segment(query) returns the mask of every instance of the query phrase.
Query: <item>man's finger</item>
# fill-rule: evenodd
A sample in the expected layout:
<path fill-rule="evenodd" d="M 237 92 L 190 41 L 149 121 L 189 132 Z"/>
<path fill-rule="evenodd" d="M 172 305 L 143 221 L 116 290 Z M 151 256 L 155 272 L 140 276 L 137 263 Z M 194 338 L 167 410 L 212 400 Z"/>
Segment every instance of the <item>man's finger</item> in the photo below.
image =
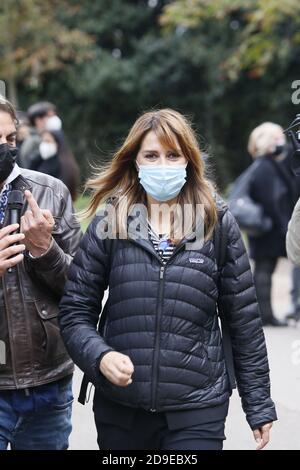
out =
<path fill-rule="evenodd" d="M 24 259 L 24 255 L 22 254 L 18 254 L 18 255 L 13 257 L 8 260 L 2 261 L 1 264 L 1 270 L 2 272 L 18 264 Z"/>
<path fill-rule="evenodd" d="M 27 222 L 27 220 L 24 215 L 23 217 L 22 215 L 21 220 L 21 232 L 26 233 L 27 233 L 27 232 L 29 228 Z"/>
<path fill-rule="evenodd" d="M 11 233 L 15 231 L 19 228 L 19 224 L 13 224 L 2 228 L 0 231 L 0 240 L 4 238 L 5 236 L 10 234 Z"/>
<path fill-rule="evenodd" d="M 4 238 L 0 240 L 0 254 L 2 249 L 3 250 L 13 244 L 22 241 L 25 237 L 26 236 L 22 233 L 16 233 L 18 234 L 8 235 Z"/>
<path fill-rule="evenodd" d="M 46 210 L 41 210 L 41 212 L 42 214 L 49 224 L 54 225 L 54 219 L 51 212 L 49 210 L 45 209 Z"/>
<path fill-rule="evenodd" d="M 25 192 L 25 196 L 29 206 L 35 218 L 41 218 L 42 216 L 42 212 L 32 194 L 29 190 L 26 190 Z"/>
<path fill-rule="evenodd" d="M 31 210 L 27 210 L 24 215 L 23 217 L 24 217 L 28 226 L 30 226 L 34 224 L 35 224 L 35 219 L 33 214 Z"/>
<path fill-rule="evenodd" d="M 0 258 L 2 261 L 14 256 L 19 253 L 25 251 L 26 248 L 24 244 L 21 244 L 17 245 L 13 245 L 3 250 L 1 250 L 0 254 Z"/>

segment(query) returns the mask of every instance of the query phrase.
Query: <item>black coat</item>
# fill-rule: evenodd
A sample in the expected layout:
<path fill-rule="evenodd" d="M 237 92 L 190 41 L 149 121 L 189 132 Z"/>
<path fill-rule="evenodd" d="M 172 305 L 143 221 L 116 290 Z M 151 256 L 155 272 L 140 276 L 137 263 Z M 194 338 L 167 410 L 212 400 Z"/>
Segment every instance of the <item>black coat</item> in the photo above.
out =
<path fill-rule="evenodd" d="M 43 159 L 42 158 L 40 154 L 37 154 L 35 158 L 33 158 L 31 163 L 30 165 L 30 169 L 33 170 L 52 176 L 58 179 L 61 179 L 59 158 L 57 154 L 45 160 Z"/>
<path fill-rule="evenodd" d="M 266 156 L 260 158 L 260 163 L 253 175 L 250 190 L 250 196 L 257 202 L 261 204 L 266 214 L 269 215 L 273 222 L 273 227 L 271 231 L 259 237 L 254 237 L 248 236 L 250 251 L 250 257 L 256 260 L 267 258 L 271 258 L 286 257 L 286 236 L 288 224 L 292 214 L 297 198 L 299 189 L 296 180 L 287 164 L 288 160 L 280 162 L 275 161 L 272 157 Z"/>
<path fill-rule="evenodd" d="M 213 242 L 208 239 L 200 250 L 184 249 L 185 243 L 180 243 L 164 267 L 149 239 L 118 239 L 116 249 L 110 263 L 106 242 L 98 236 L 100 216 L 94 218 L 83 238 L 70 270 L 64 296 L 60 304 L 60 320 L 61 332 L 67 348 L 74 361 L 102 391 L 109 399 L 128 406 L 161 411 L 203 408 L 224 403 L 231 394 L 224 358 L 221 337 L 216 310 L 217 299 L 220 294 L 231 332 L 234 352 L 237 383 L 249 424 L 253 428 L 276 419 L 276 412 L 270 396 L 269 370 L 265 341 L 248 259 L 238 226 L 230 212 L 224 209 L 223 224 L 228 233 L 227 257 L 220 281 L 220 292 L 217 287 L 218 275 Z M 116 350 L 130 357 L 134 365 L 133 383 L 126 387 L 115 386 L 99 372 L 99 358 L 104 351 Z M 102 336 L 96 330 L 105 289 L 109 286 L 109 296 L 106 304 L 107 318 Z"/>

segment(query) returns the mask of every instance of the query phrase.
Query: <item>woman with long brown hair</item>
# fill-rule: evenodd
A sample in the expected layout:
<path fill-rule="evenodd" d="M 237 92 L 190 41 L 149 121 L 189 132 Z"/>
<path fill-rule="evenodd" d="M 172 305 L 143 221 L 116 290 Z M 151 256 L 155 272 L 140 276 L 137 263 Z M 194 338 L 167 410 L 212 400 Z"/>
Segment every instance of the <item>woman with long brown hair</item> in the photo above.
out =
<path fill-rule="evenodd" d="M 223 343 L 217 315 L 220 305 L 229 331 L 235 374 L 245 413 L 259 448 L 265 447 L 273 421 L 277 419 L 274 405 L 270 397 L 269 370 L 265 342 L 248 258 L 239 229 L 233 217 L 205 175 L 205 166 L 192 127 L 184 116 L 170 108 L 145 113 L 136 121 L 124 142 L 105 169 L 86 183 L 93 193 L 87 215 L 96 215 L 89 226 L 71 266 L 64 296 L 60 305 L 60 323 L 62 335 L 71 357 L 85 373 L 85 377 L 95 385 L 94 412 L 100 449 L 222 449 L 226 416 L 233 385 L 225 357 Z M 215 232 L 220 225 L 225 236 L 224 259 L 220 267 Z M 103 294 L 108 287 L 110 293 L 101 313 Z"/>

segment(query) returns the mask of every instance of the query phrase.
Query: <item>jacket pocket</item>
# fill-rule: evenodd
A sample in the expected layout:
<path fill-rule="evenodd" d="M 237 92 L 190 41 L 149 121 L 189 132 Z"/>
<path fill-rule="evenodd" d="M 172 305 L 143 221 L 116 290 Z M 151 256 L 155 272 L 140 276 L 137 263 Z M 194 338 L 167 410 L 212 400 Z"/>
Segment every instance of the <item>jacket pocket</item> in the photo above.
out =
<path fill-rule="evenodd" d="M 36 314 L 33 320 L 33 331 L 34 329 L 33 346 L 35 352 L 34 356 L 37 362 L 45 365 L 49 365 L 49 367 L 59 359 L 66 355 L 67 358 L 67 352 L 63 343 L 60 332 L 58 321 L 58 306 L 54 303 L 48 301 L 36 300 L 34 303 Z"/>
<path fill-rule="evenodd" d="M 206 386 L 207 385 L 208 385 L 212 382 L 214 374 L 213 373 L 213 365 L 211 360 L 210 355 L 208 348 L 206 344 L 203 344 L 203 349 L 205 357 L 205 361 L 206 365 L 208 378 Z"/>
<path fill-rule="evenodd" d="M 53 216 L 54 222 L 53 230 L 52 231 L 52 235 L 55 236 L 60 236 L 62 234 L 63 230 L 62 228 L 61 217 Z"/>
<path fill-rule="evenodd" d="M 52 406 L 53 410 L 58 411 L 65 411 L 69 408 L 70 410 L 74 399 L 72 387 L 72 380 L 69 380 L 68 383 L 62 386 L 61 387 L 59 383 L 58 390 L 58 392 L 57 401 L 52 404 Z"/>

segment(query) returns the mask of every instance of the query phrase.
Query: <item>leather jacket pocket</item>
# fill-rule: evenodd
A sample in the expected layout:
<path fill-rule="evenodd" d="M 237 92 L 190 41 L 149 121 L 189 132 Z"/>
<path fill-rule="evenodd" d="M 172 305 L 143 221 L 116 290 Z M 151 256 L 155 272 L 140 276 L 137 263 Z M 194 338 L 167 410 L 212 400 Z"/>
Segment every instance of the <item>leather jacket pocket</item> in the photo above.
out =
<path fill-rule="evenodd" d="M 61 217 L 53 216 L 54 220 L 54 224 L 52 232 L 53 237 L 54 236 L 59 236 L 61 235 L 63 230 L 62 227 L 61 221 Z"/>
<path fill-rule="evenodd" d="M 33 320 L 33 345 L 35 362 L 42 364 L 44 366 L 49 364 L 49 367 L 64 356 L 67 357 L 67 353 L 61 337 L 58 321 L 58 307 L 55 303 L 39 300 L 34 301 L 35 309 L 35 317 Z"/>

